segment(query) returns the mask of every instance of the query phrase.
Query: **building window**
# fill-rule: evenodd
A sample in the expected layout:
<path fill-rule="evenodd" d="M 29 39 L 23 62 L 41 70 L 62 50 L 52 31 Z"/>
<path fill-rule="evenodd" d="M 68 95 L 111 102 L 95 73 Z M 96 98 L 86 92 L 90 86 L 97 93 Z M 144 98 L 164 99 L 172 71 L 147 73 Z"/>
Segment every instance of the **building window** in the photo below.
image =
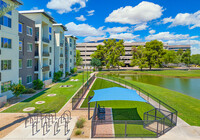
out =
<path fill-rule="evenodd" d="M 52 74 L 50 70 L 49 74 L 49 78 L 51 78 Z"/>
<path fill-rule="evenodd" d="M 72 55 L 72 51 L 70 51 L 70 55 Z"/>
<path fill-rule="evenodd" d="M 33 34 L 33 30 L 32 32 L 33 29 L 31 27 L 27 26 L 27 35 L 32 36 Z"/>
<path fill-rule="evenodd" d="M 52 33 L 52 29 L 53 28 L 49 27 L 49 33 Z"/>
<path fill-rule="evenodd" d="M 32 68 L 32 61 L 33 60 L 29 59 L 27 61 L 27 68 Z"/>
<path fill-rule="evenodd" d="M 22 69 L 22 59 L 19 59 L 19 69 Z"/>
<path fill-rule="evenodd" d="M 22 33 L 23 29 L 23 26 L 20 22 L 18 27 L 19 29 L 19 33 Z"/>
<path fill-rule="evenodd" d="M 72 59 L 70 59 L 70 63 L 72 63 Z"/>
<path fill-rule="evenodd" d="M 52 48 L 50 46 L 49 48 L 49 52 L 51 53 L 52 52 Z"/>
<path fill-rule="evenodd" d="M 22 51 L 23 47 L 23 45 L 22 41 L 19 41 L 19 51 Z"/>
<path fill-rule="evenodd" d="M 32 76 L 28 75 L 27 78 L 27 84 L 31 84 L 32 82 Z"/>
<path fill-rule="evenodd" d="M 27 46 L 27 52 L 32 52 L 33 46 L 33 44 L 32 43 L 28 43 Z"/>
<path fill-rule="evenodd" d="M 11 48 L 12 47 L 11 42 L 12 44 L 12 40 L 7 38 L 1 38 L 1 48 Z"/>
<path fill-rule="evenodd" d="M 52 62 L 50 58 L 49 63 L 50 66 Z"/>
<path fill-rule="evenodd" d="M 11 86 L 11 81 L 6 81 L 8 82 L 2 82 L 1 85 L 1 93 L 5 92 L 9 90 Z"/>
<path fill-rule="evenodd" d="M 4 16 L 0 17 L 0 25 L 7 26 L 5 27 L 10 27 L 11 29 L 11 18 L 5 17 L 7 16 Z"/>
<path fill-rule="evenodd" d="M 11 70 L 11 60 L 1 60 L 1 70 Z"/>
<path fill-rule="evenodd" d="M 49 40 L 51 40 L 52 39 L 50 34 L 49 36 Z"/>
<path fill-rule="evenodd" d="M 19 84 L 22 84 L 22 77 L 19 77 Z"/>

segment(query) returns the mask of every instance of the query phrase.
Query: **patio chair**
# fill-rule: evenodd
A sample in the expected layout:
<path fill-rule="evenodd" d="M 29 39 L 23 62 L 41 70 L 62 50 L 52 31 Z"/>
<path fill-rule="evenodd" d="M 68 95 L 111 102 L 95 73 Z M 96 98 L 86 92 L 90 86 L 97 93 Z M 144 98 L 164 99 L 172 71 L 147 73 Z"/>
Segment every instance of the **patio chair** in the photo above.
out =
<path fill-rule="evenodd" d="M 101 120 L 105 120 L 105 113 L 98 113 L 98 119 Z"/>
<path fill-rule="evenodd" d="M 101 113 L 105 113 L 105 108 L 103 106 L 102 109 L 98 103 L 98 109 L 99 115 Z"/>

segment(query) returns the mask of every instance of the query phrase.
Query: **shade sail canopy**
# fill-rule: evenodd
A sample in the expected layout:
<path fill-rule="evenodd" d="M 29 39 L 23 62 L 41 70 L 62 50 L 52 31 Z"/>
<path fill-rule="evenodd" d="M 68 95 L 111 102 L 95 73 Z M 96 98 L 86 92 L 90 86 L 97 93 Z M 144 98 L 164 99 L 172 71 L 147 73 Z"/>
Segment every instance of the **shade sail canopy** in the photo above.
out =
<path fill-rule="evenodd" d="M 123 88 L 117 87 L 113 87 L 111 88 L 107 88 L 98 90 L 94 90 L 94 94 L 95 93 L 93 97 L 90 101 L 90 102 L 103 101 L 112 101 L 116 100 L 131 101 L 135 101 L 146 102 L 146 100 L 145 100 L 136 93 L 136 90 L 134 90 Z"/>

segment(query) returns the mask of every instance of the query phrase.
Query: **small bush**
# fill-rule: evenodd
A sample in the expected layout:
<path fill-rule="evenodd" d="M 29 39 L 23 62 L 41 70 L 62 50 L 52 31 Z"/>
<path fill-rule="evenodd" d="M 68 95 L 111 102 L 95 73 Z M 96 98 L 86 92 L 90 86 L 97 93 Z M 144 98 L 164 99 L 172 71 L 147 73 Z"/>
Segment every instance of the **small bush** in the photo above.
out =
<path fill-rule="evenodd" d="M 75 135 L 81 135 L 82 131 L 78 129 L 78 130 L 75 131 Z"/>
<path fill-rule="evenodd" d="M 36 92 L 34 89 L 30 88 L 26 89 L 25 90 L 22 94 L 31 94 Z"/>
<path fill-rule="evenodd" d="M 66 72 L 65 75 L 65 77 L 69 76 L 69 72 Z"/>
<path fill-rule="evenodd" d="M 74 69 L 71 69 L 70 72 L 72 74 L 74 74 Z"/>
<path fill-rule="evenodd" d="M 35 80 L 33 82 L 33 86 L 35 90 L 39 90 L 43 88 L 44 84 L 40 79 Z"/>
<path fill-rule="evenodd" d="M 102 68 L 98 68 L 98 71 L 102 71 Z"/>
<path fill-rule="evenodd" d="M 93 72 L 97 71 L 95 70 L 97 69 L 93 68 Z"/>
<path fill-rule="evenodd" d="M 84 118 L 80 118 L 76 123 L 76 127 L 79 128 L 83 128 L 84 127 L 85 119 Z"/>
<path fill-rule="evenodd" d="M 74 73 L 76 73 L 77 72 L 77 68 L 75 67 L 74 69 Z"/>
<path fill-rule="evenodd" d="M 16 97 L 17 97 L 24 92 L 26 88 L 24 88 L 26 87 L 21 84 L 14 84 L 12 85 L 11 85 L 10 89 Z"/>
<path fill-rule="evenodd" d="M 62 77 L 63 73 L 62 71 L 57 71 L 59 72 L 55 72 L 54 75 L 53 81 L 55 82 L 60 81 L 62 80 L 60 78 Z"/>

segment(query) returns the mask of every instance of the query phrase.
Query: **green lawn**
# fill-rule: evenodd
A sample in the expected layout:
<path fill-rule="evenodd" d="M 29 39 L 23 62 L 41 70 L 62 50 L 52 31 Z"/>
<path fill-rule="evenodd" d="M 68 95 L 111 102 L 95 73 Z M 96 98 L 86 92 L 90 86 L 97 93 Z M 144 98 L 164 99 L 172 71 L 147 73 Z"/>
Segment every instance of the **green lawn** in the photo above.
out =
<path fill-rule="evenodd" d="M 188 78 L 192 77 L 195 78 L 200 78 L 200 70 L 189 70 L 191 71 L 183 70 L 163 70 L 159 71 L 127 71 L 119 72 L 121 75 L 122 73 L 125 74 L 147 74 L 161 76 L 179 77 L 183 77 Z M 117 74 L 118 72 L 106 72 L 108 73 L 112 73 Z"/>
<path fill-rule="evenodd" d="M 76 76 L 70 78 L 73 79 L 79 79 L 79 81 L 72 81 L 68 80 L 63 82 L 61 82 L 50 88 L 44 91 L 43 91 L 36 95 L 17 104 L 11 107 L 4 111 L 2 112 L 5 113 L 15 113 L 17 112 L 24 113 L 23 109 L 29 107 L 33 107 L 37 108 L 33 111 L 28 112 L 30 113 L 37 112 L 47 113 L 48 112 L 52 112 L 54 109 L 57 113 L 60 110 L 75 93 L 81 86 L 82 84 L 82 77 L 83 77 L 82 73 L 80 73 Z M 40 105 L 37 105 L 34 103 L 38 101 L 45 101 L 45 103 Z M 72 85 L 72 87 L 66 88 L 60 88 L 61 85 Z M 58 94 L 55 96 L 51 97 L 47 96 L 49 94 Z M 87 74 L 84 74 L 84 79 L 86 82 L 87 78 Z"/>
<path fill-rule="evenodd" d="M 123 79 L 137 86 L 153 95 L 165 103 L 169 105 L 178 111 L 178 116 L 188 123 L 188 124 L 196 126 L 200 126 L 200 100 L 194 98 L 187 95 L 185 95 L 181 93 L 164 88 L 157 86 L 149 84 L 143 83 L 125 79 Z"/>

